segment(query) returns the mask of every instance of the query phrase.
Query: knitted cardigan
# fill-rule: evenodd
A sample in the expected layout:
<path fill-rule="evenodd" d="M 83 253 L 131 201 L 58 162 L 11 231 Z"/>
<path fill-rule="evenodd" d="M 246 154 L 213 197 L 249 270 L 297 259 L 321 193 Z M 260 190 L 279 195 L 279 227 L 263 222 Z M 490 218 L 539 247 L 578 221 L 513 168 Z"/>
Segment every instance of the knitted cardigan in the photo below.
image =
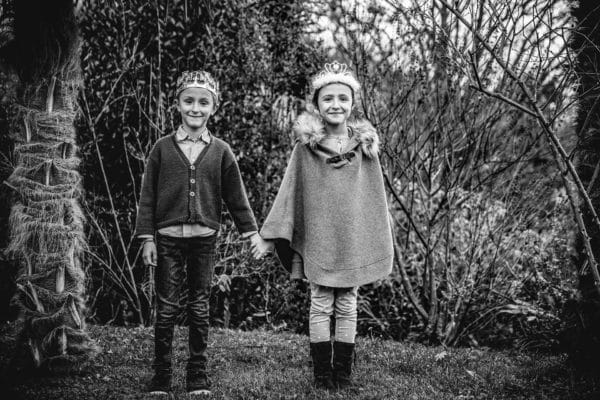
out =
<path fill-rule="evenodd" d="M 192 165 L 175 141 L 175 134 L 171 134 L 158 140 L 155 144 L 148 159 L 142 182 L 142 188 L 136 221 L 135 236 L 151 234 L 164 227 L 186 223 L 203 225 L 218 231 L 220 229 L 223 200 L 236 226 L 241 233 L 256 231 L 257 227 L 254 216 L 247 197 L 237 162 L 229 145 L 222 140 L 211 135 L 211 139 Z"/>
<path fill-rule="evenodd" d="M 304 273 L 310 282 L 331 287 L 350 287 L 363 285 L 385 277 L 391 272 L 393 259 L 392 237 L 382 174 L 378 156 L 378 136 L 373 126 L 365 119 L 348 124 L 353 136 L 343 151 L 344 157 L 319 143 L 325 135 L 324 126 L 315 114 L 303 113 L 293 126 L 296 142 L 282 182 L 271 210 L 261 230 L 262 238 L 275 240 L 277 254 L 283 266 L 291 272 L 294 251 L 302 257 Z"/>

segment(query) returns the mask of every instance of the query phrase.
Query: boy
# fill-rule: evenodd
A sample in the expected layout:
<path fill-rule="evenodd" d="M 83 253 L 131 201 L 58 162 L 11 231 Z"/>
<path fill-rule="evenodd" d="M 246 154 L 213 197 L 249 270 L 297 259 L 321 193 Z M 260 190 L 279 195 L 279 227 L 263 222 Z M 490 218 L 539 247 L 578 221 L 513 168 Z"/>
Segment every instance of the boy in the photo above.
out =
<path fill-rule="evenodd" d="M 155 333 L 154 375 L 149 388 L 150 394 L 168 394 L 171 388 L 172 367 L 171 363 L 173 330 L 178 309 L 179 295 L 178 289 L 187 274 L 188 300 L 187 309 L 189 325 L 189 358 L 187 363 L 186 386 L 189 394 L 210 395 L 210 384 L 206 370 L 206 352 L 208 334 L 209 300 L 215 255 L 215 243 L 220 224 L 222 199 L 243 237 L 251 237 L 253 249 L 259 239 L 256 222 L 247 198 L 239 169 L 232 151 L 228 144 L 212 135 L 207 128 L 207 123 L 218 107 L 219 93 L 217 82 L 205 71 L 186 72 L 178 79 L 175 104 L 182 117 L 182 124 L 176 132 L 158 140 L 149 154 L 144 175 L 136 225 L 136 235 L 143 240 L 143 260 L 145 265 L 157 265 L 155 274 L 157 303 Z"/>

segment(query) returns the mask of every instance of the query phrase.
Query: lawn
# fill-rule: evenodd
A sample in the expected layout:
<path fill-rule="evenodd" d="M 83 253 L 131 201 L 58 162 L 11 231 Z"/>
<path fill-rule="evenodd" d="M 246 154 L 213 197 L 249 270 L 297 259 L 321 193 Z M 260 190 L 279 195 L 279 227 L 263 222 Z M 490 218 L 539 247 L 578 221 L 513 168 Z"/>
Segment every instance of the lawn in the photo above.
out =
<path fill-rule="evenodd" d="M 419 399 L 600 399 L 600 382 L 576 376 L 567 365 L 566 356 L 531 354 L 464 348 L 452 349 L 364 338 L 358 340 L 354 387 L 344 391 L 330 393 L 313 388 L 309 359 L 307 337 L 288 333 L 275 333 L 268 331 L 255 331 L 249 332 L 215 329 L 210 333 L 209 356 L 209 368 L 213 386 L 213 398 L 218 399 Z M 92 365 L 83 372 L 70 376 L 32 376 L 25 374 L 9 380 L 3 379 L 2 399 L 145 399 L 144 388 L 149 379 L 152 348 L 152 328 L 124 328 L 108 326 L 90 326 L 90 331 L 103 350 Z M 177 328 L 175 338 L 175 392 L 171 398 L 186 400 L 184 376 L 185 359 L 187 351 L 187 328 Z M 3 327 L 3 338 L 0 342 L 0 360 L 4 368 L 11 343 L 6 337 L 7 328 Z"/>

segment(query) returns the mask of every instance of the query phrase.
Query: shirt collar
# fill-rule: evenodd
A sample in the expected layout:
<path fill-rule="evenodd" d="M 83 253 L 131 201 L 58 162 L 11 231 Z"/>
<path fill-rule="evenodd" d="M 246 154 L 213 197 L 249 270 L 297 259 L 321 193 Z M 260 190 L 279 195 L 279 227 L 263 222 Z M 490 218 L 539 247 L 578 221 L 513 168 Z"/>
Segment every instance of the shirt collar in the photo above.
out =
<path fill-rule="evenodd" d="M 191 141 L 195 141 L 190 138 L 188 133 L 184 130 L 183 125 L 180 125 L 176 133 L 176 139 L 178 142 L 182 142 L 187 140 Z M 200 135 L 200 139 L 206 143 L 206 144 L 210 143 L 211 139 L 208 129 L 207 129 Z"/>

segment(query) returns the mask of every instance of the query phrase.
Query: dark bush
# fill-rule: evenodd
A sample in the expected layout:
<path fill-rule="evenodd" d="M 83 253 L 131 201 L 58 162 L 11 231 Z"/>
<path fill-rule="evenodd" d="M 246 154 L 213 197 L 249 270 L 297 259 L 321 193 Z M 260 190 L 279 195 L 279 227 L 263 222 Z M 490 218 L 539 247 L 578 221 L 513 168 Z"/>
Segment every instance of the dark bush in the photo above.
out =
<path fill-rule="evenodd" d="M 131 323 L 149 323 L 152 318 L 152 288 L 149 270 L 142 266 L 137 243 L 131 238 L 145 158 L 156 139 L 172 132 L 180 122 L 172 105 L 176 78 L 183 70 L 206 69 L 220 82 L 222 97 L 220 108 L 208 124 L 211 132 L 231 144 L 240 165 L 250 200 L 259 222 L 265 217 L 280 182 L 291 146 L 289 127 L 300 106 L 307 87 L 307 77 L 315 72 L 323 60 L 317 45 L 307 40 L 304 31 L 308 18 L 301 2 L 172 1 L 150 2 L 135 0 L 116 3 L 109 7 L 103 2 L 90 2 L 86 7 L 81 25 L 84 43 L 83 62 L 86 89 L 81 99 L 84 115 L 80 128 L 81 150 L 84 162 L 87 213 L 89 222 L 89 286 L 93 316 L 98 322 Z M 277 312 L 277 318 L 266 313 L 273 303 L 277 306 L 293 293 L 286 276 L 273 260 L 266 262 L 251 261 L 248 246 L 240 238 L 225 214 L 225 223 L 219 242 L 220 259 L 216 269 L 213 302 L 213 322 L 230 326 L 250 327 L 297 316 L 287 310 Z"/>

